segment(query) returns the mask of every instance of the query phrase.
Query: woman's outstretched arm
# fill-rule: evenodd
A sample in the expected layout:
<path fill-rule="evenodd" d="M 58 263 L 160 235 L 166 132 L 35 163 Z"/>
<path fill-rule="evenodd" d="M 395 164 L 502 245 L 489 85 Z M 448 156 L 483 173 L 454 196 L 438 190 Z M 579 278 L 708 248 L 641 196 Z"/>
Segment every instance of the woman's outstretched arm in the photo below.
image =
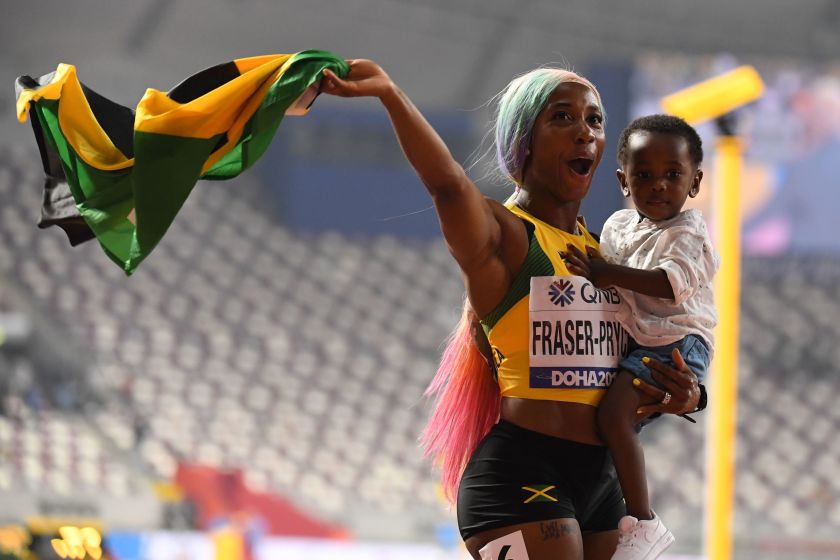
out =
<path fill-rule="evenodd" d="M 461 165 L 454 159 L 445 143 L 409 99 L 380 67 L 371 60 L 349 60 L 350 71 L 344 80 L 327 69 L 322 87 L 323 92 L 346 97 L 374 96 L 380 99 L 387 111 L 399 142 L 407 158 L 433 198 L 443 233 L 451 253 L 468 276 L 476 269 L 483 269 L 494 260 L 502 264 L 498 257 L 502 234 L 497 214 L 466 174 Z"/>

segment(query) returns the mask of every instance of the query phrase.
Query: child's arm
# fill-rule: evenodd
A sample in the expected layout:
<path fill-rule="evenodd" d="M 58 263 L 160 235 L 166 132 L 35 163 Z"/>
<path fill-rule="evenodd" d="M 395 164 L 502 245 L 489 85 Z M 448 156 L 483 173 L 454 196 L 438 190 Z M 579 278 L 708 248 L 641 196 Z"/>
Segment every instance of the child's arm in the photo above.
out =
<path fill-rule="evenodd" d="M 561 255 L 564 259 L 570 271 L 577 275 L 588 278 L 596 287 L 601 288 L 609 286 L 616 286 L 649 296 L 674 300 L 673 290 L 666 272 L 661 269 L 647 270 L 637 269 L 615 264 L 607 263 L 594 247 L 587 247 L 587 255 L 572 245 L 568 245 L 569 251 Z"/>

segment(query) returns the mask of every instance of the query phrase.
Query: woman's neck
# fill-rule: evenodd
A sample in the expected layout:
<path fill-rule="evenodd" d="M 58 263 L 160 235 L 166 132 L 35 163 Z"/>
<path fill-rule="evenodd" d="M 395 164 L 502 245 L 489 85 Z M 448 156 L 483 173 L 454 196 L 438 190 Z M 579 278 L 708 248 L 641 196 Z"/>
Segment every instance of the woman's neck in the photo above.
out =
<path fill-rule="evenodd" d="M 514 202 L 521 208 L 536 218 L 554 227 L 570 233 L 578 233 L 577 220 L 581 203 L 580 201 L 559 203 L 549 194 L 535 195 L 521 188 L 514 197 Z"/>

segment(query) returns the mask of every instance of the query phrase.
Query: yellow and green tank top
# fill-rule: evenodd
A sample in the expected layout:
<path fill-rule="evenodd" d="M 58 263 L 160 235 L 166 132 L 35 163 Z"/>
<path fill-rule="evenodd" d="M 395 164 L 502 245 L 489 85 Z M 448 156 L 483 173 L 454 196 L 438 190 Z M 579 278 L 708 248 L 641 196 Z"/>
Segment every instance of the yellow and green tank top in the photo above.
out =
<path fill-rule="evenodd" d="M 628 336 L 613 317 L 620 303 L 619 294 L 614 288 L 598 289 L 582 277 L 574 276 L 567 268 L 560 254 L 573 244 L 585 253 L 587 245 L 598 248 L 598 241 L 581 226 L 579 235 L 569 233 L 552 226 L 532 216 L 517 206 L 509 203 L 507 207 L 528 224 L 530 244 L 527 256 L 520 271 L 499 305 L 481 321 L 493 351 L 502 396 L 581 403 L 596 406 L 618 370 L 618 361 L 626 352 Z"/>

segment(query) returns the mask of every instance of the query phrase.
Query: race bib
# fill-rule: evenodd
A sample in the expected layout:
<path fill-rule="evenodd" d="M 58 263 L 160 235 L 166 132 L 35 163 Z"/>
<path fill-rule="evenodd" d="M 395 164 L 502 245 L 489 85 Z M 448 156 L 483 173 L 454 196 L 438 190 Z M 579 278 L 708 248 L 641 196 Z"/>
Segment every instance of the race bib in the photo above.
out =
<path fill-rule="evenodd" d="M 622 302 L 616 288 L 598 289 L 585 278 L 578 276 L 531 277 L 529 313 L 530 388 L 595 389 L 607 389 L 618 371 L 619 360 L 627 353 L 629 335 L 615 318 Z"/>

